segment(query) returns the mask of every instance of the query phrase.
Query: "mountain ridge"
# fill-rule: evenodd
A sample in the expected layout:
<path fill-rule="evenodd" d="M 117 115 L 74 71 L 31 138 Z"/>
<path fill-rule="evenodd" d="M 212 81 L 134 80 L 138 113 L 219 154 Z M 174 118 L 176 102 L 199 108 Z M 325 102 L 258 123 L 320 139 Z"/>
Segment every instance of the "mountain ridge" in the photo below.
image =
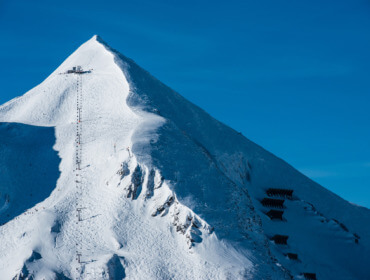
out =
<path fill-rule="evenodd" d="M 55 127 L 55 149 L 61 159 L 59 166 L 60 176 L 49 199 L 40 198 L 30 211 L 32 215 L 22 215 L 0 227 L 0 238 L 6 241 L 0 256 L 0 271 L 11 277 L 28 274 L 39 279 L 58 279 L 59 275 L 73 279 L 89 279 L 91 273 L 96 273 L 96 279 L 108 279 L 116 274 L 132 279 L 248 279 L 302 279 L 305 273 L 315 273 L 319 279 L 360 279 L 370 274 L 363 261 L 369 254 L 370 227 L 362 225 L 370 216 L 369 209 L 354 206 L 315 183 L 285 162 L 218 121 L 159 81 L 135 63 L 110 47 L 98 36 L 94 36 L 63 62 L 44 82 L 21 97 L 0 106 L 0 121 Z M 284 221 L 273 221 L 266 215 L 268 208 L 261 204 L 268 188 L 289 189 L 294 190 L 294 197 L 284 199 Z M 44 230 L 41 236 L 48 237 L 43 241 L 31 225 L 25 232 L 27 237 L 20 247 L 19 240 L 9 240 L 9 235 L 22 235 L 22 224 L 36 218 Z M 289 243 L 286 249 L 273 241 L 274 234 L 287 234 Z M 77 64 L 92 72 L 82 75 L 64 73 Z M 286 257 L 288 253 L 299 252 L 300 262 L 295 262 Z M 90 219 L 75 222 L 75 216 L 89 212 Z M 7 250 L 10 246 L 26 252 L 16 256 Z M 74 174 L 80 175 L 84 180 L 74 186 Z M 349 251 L 357 256 L 351 261 L 346 260 Z M 88 261 L 80 262 L 76 258 L 78 252 Z M 80 172 L 76 165 L 80 160 L 83 167 Z M 150 248 L 162 257 L 156 259 Z M 119 268 L 112 270 L 112 263 Z M 308 242 L 310 247 L 301 243 Z M 44 256 L 50 256 L 49 262 Z"/>

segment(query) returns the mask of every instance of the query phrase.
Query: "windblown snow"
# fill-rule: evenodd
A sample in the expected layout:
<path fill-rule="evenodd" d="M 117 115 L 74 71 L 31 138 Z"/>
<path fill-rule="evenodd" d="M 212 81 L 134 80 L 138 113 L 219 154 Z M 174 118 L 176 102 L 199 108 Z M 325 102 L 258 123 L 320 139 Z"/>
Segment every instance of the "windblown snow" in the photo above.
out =
<path fill-rule="evenodd" d="M 14 99 L 0 107 L 0 279 L 250 279 L 370 279 L 370 210 L 347 202 L 309 179 L 283 161 L 216 120 L 153 77 L 130 60 L 111 48 L 95 35 L 80 47 L 42 83 L 22 96 Z M 82 71 L 71 69 L 81 65 Z"/>

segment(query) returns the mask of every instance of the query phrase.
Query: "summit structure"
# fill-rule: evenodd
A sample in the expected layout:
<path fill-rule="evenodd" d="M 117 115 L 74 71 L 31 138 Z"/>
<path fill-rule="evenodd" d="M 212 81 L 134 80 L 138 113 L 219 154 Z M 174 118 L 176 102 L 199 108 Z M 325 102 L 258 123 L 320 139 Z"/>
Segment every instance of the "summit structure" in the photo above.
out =
<path fill-rule="evenodd" d="M 269 279 L 369 279 L 370 233 L 370 209 L 351 204 L 307 178 L 288 164 L 215 119 L 156 79 L 132 61 L 111 48 L 95 35 L 80 47 L 42 83 L 25 94 L 8 102 L 0 107 L 0 279 Z"/>

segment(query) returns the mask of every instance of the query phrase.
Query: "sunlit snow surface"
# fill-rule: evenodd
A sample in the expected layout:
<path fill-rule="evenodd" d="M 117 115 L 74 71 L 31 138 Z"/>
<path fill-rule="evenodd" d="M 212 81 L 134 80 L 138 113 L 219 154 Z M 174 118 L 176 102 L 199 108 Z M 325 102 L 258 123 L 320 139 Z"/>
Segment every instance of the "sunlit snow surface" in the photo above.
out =
<path fill-rule="evenodd" d="M 16 276 L 33 276 L 38 279 L 177 279 L 302 279 L 305 272 L 316 273 L 318 279 L 366 279 L 370 277 L 370 268 L 367 264 L 370 256 L 370 213 L 368 209 L 352 205 L 308 179 L 290 166 L 228 127 L 220 123 L 151 76 L 132 61 L 109 47 L 98 37 L 94 36 L 74 53 L 38 87 L 0 107 L 0 152 L 2 156 L 0 176 L 0 220 L 5 224 L 0 227 L 0 279 L 12 279 Z M 263 213 L 269 211 L 260 204 L 267 188 L 284 188 L 294 190 L 293 200 L 285 200 L 284 221 L 272 221 Z M 76 146 L 77 84 L 82 82 L 81 142 L 82 148 L 81 171 L 76 173 Z M 276 234 L 289 235 L 288 245 L 277 245 L 269 239 Z M 77 65 L 92 72 L 81 75 L 63 73 Z M 288 260 L 285 253 L 298 253 L 299 261 Z M 80 222 L 77 218 L 77 204 L 83 206 Z M 82 194 L 75 187 L 79 179 L 82 186 Z M 78 263 L 76 251 L 82 254 Z"/>

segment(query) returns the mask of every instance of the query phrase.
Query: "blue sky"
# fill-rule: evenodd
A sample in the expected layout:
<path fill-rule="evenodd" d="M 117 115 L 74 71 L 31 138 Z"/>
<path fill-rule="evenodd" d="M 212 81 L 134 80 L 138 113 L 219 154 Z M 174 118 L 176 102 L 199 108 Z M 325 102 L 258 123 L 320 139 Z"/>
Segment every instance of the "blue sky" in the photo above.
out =
<path fill-rule="evenodd" d="M 81 44 L 97 33 L 114 48 L 131 58 L 163 82 L 217 118 L 283 159 L 319 183 L 350 201 L 370 208 L 370 2 L 366 0 L 343 1 L 339 0 L 281 1 L 267 0 L 253 1 L 162 1 L 69 1 L 52 1 L 0 0 L 0 30 L 1 34 L 0 59 L 1 103 L 24 93 L 41 82 L 71 53 Z"/>

